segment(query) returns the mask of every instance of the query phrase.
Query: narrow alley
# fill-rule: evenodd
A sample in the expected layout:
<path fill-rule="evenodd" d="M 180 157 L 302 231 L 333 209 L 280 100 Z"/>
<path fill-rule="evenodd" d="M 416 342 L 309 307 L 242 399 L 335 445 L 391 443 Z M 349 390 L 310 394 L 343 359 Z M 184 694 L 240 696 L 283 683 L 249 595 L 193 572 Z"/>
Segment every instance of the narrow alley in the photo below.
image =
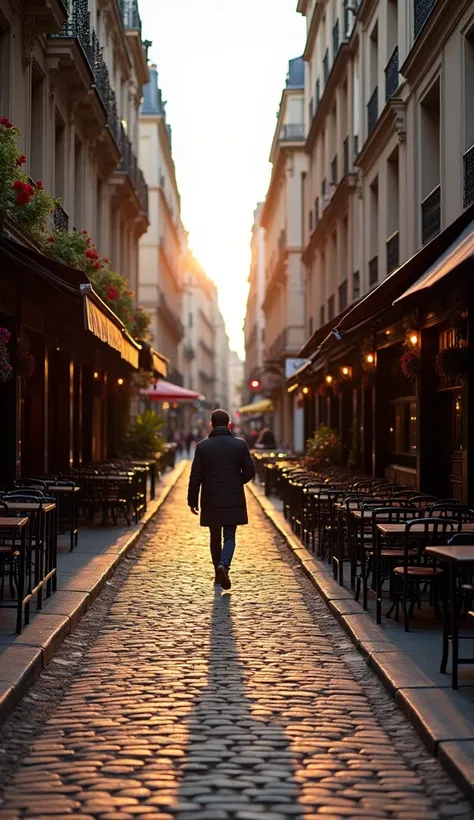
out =
<path fill-rule="evenodd" d="M 120 567 L 82 622 L 4 726 L 0 736 L 0 766 L 4 775 L 0 820 L 59 818 L 114 820 L 245 820 L 301 818 L 391 818 L 426 820 L 448 817 L 470 818 L 470 807 L 438 763 L 431 756 L 334 619 L 250 494 L 248 499 L 251 526 L 239 529 L 232 591 L 225 595 L 215 586 L 207 548 L 207 535 L 186 510 L 186 472 L 128 560 Z"/>

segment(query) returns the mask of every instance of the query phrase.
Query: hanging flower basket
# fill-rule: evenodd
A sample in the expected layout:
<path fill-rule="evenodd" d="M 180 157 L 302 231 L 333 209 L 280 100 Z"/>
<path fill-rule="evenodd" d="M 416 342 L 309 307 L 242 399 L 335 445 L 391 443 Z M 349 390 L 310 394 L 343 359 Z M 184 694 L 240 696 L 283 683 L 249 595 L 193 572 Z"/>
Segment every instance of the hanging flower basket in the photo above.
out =
<path fill-rule="evenodd" d="M 399 361 L 400 367 L 406 378 L 414 382 L 420 371 L 420 358 L 418 350 L 408 350 L 400 357 Z"/>
<path fill-rule="evenodd" d="M 8 348 L 8 344 L 11 334 L 6 328 L 0 328 L 0 382 L 7 382 L 12 377 L 13 369 Z"/>
<path fill-rule="evenodd" d="M 462 382 L 466 375 L 468 368 L 468 364 L 469 352 L 467 346 L 453 346 L 440 351 L 435 358 L 435 366 L 437 374 L 443 382 L 452 382 L 457 383 Z"/>
<path fill-rule="evenodd" d="M 321 425 L 319 430 L 315 431 L 314 436 L 306 442 L 306 451 L 307 463 L 315 467 L 328 466 L 332 466 L 341 464 L 341 441 L 338 432 L 324 425 Z"/>

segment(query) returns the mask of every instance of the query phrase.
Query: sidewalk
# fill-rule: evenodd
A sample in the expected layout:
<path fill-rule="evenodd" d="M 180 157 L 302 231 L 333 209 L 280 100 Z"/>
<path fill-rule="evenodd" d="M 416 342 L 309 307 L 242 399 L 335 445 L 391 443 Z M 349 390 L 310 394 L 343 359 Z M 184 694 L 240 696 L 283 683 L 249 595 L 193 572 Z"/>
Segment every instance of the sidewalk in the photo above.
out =
<path fill-rule="evenodd" d="M 265 513 L 282 535 L 331 611 L 417 731 L 430 752 L 438 758 L 470 799 L 474 802 L 474 666 L 461 666 L 459 670 L 459 690 L 451 689 L 451 675 L 439 673 L 442 643 L 441 628 L 417 618 L 406 634 L 402 622 L 384 618 L 380 626 L 375 623 L 375 600 L 369 596 L 369 611 L 364 611 L 347 583 L 347 573 L 344 587 L 334 580 L 331 566 L 319 559 L 300 542 L 285 519 L 278 499 L 267 498 L 262 487 L 257 483 L 248 486 Z M 464 655 L 470 652 L 465 643 Z"/>
<path fill-rule="evenodd" d="M 35 598 L 32 602 L 30 624 L 24 627 L 20 636 L 15 634 L 16 609 L 0 609 L 0 724 L 5 719 L 51 659 L 63 641 L 75 628 L 83 615 L 97 596 L 109 577 L 134 545 L 138 537 L 161 506 L 185 469 L 188 462 L 183 459 L 172 471 L 165 473 L 157 484 L 155 500 L 148 503 L 147 511 L 137 525 L 89 529 L 85 527 L 79 529 L 79 541 L 73 552 L 69 551 L 69 539 L 60 539 L 58 549 L 58 590 L 48 599 L 44 600 L 42 610 L 37 612 Z"/>

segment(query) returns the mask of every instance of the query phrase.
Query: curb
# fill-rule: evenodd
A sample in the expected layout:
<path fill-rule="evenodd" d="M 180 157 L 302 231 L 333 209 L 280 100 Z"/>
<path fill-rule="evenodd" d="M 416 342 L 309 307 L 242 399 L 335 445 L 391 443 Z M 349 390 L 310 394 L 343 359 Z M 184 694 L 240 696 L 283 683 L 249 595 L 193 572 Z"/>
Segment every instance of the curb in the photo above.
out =
<path fill-rule="evenodd" d="M 438 759 L 469 801 L 474 804 L 474 707 L 467 719 L 456 713 L 455 697 L 448 682 L 447 687 L 427 686 L 419 669 L 413 665 L 414 683 L 401 682 L 389 661 L 395 652 L 408 658 L 390 639 L 353 598 L 352 593 L 321 572 L 321 563 L 294 535 L 289 526 L 272 504 L 251 482 L 248 488 L 264 513 L 285 541 L 330 611 L 349 637 L 417 733 L 429 752 Z M 389 660 L 384 664 L 384 655 Z"/>
<path fill-rule="evenodd" d="M 38 678 L 64 641 L 75 629 L 83 616 L 98 596 L 107 581 L 131 550 L 163 505 L 181 477 L 188 464 L 184 460 L 177 467 L 170 483 L 164 487 L 157 501 L 151 502 L 152 510 L 145 515 L 108 564 L 98 576 L 89 592 L 73 592 L 59 588 L 47 602 L 42 610 L 1 656 L 2 668 L 0 675 L 0 726 Z"/>

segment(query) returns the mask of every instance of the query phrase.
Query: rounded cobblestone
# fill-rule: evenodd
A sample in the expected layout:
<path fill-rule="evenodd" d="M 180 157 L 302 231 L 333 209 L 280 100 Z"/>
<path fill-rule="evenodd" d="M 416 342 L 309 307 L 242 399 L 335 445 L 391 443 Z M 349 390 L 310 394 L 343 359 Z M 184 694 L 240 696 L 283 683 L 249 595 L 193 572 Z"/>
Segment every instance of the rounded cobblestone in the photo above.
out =
<path fill-rule="evenodd" d="M 56 658 L 69 664 L 51 664 L 0 732 L 0 747 L 5 755 L 5 779 L 0 801 L 0 820 L 71 817 L 83 820 L 289 820 L 293 818 L 386 818 L 426 820 L 454 817 L 469 820 L 472 810 L 437 761 L 433 760 L 310 584 L 253 498 L 249 497 L 251 526 L 239 529 L 231 593 L 224 593 L 213 585 L 206 534 L 188 514 L 185 503 L 186 479 L 184 475 L 127 560 L 122 564 Z"/>

